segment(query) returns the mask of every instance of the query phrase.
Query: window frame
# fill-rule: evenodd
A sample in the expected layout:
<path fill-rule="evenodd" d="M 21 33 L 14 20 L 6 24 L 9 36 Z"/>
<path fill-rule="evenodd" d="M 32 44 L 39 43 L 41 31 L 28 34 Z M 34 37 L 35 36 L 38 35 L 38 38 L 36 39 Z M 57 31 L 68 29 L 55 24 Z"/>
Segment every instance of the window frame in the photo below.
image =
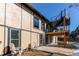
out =
<path fill-rule="evenodd" d="M 39 46 L 43 45 L 43 34 L 39 34 Z"/>
<path fill-rule="evenodd" d="M 10 44 L 13 42 L 10 41 L 15 40 L 16 42 L 16 40 L 20 41 L 18 43 L 18 47 L 16 47 L 16 50 L 19 50 L 20 49 L 21 39 L 21 32 L 20 31 L 22 30 L 14 28 L 10 28 L 9 30 L 9 34 Z M 11 33 L 12 30 L 19 31 L 19 32 L 18 36 L 19 35 L 18 39 L 14 39 L 10 38 L 13 36 L 11 36 L 12 32 Z M 14 43 L 14 45 L 15 45 L 15 44 Z"/>

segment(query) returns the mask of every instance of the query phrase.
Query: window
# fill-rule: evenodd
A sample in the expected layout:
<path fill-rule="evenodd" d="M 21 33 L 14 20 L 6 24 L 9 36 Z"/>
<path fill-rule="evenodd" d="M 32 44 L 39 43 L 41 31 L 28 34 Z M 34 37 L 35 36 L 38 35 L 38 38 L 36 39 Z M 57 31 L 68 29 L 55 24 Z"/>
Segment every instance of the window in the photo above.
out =
<path fill-rule="evenodd" d="M 40 39 L 43 39 L 43 35 L 41 33 L 40 35 Z"/>
<path fill-rule="evenodd" d="M 33 26 L 38 29 L 39 29 L 39 19 L 36 17 L 34 17 L 33 22 Z"/>
<path fill-rule="evenodd" d="M 20 47 L 20 30 L 12 28 L 10 28 L 10 33 L 9 31 L 10 35 L 9 38 L 10 36 L 10 43 L 13 43 L 17 49 L 18 48 Z"/>
<path fill-rule="evenodd" d="M 41 28 L 44 32 L 45 30 L 45 23 L 43 21 L 41 24 Z"/>
<path fill-rule="evenodd" d="M 45 43 L 48 44 L 49 40 L 48 42 L 49 39 L 47 35 L 45 38 Z"/>
<path fill-rule="evenodd" d="M 46 32 L 49 32 L 50 31 L 49 26 L 50 25 L 46 25 Z"/>
<path fill-rule="evenodd" d="M 39 41 L 40 41 L 39 45 L 42 45 L 43 43 L 43 35 L 41 34 L 39 34 Z"/>
<path fill-rule="evenodd" d="M 19 37 L 19 31 L 13 30 L 11 30 L 11 38 L 14 39 L 18 39 Z"/>

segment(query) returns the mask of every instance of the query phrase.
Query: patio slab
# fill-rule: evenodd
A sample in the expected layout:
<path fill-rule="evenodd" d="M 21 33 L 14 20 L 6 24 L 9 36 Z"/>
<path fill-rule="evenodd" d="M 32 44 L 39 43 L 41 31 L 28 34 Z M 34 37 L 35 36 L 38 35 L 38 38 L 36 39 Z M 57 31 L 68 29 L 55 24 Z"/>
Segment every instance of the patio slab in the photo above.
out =
<path fill-rule="evenodd" d="M 75 50 L 76 52 L 76 49 L 72 49 L 60 47 L 52 47 L 44 46 L 40 46 L 42 47 L 38 47 L 34 49 L 45 51 L 53 53 L 56 53 L 64 55 L 71 56 L 72 55 Z"/>

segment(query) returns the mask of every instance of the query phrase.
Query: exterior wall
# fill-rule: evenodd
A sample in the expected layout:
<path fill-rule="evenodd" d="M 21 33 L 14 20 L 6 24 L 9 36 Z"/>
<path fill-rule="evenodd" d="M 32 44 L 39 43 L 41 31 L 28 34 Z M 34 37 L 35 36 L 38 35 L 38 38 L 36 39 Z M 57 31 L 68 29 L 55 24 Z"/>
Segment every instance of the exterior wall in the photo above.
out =
<path fill-rule="evenodd" d="M 38 41 L 37 43 L 38 39 L 37 35 L 39 34 L 36 33 L 32 33 L 31 39 L 32 38 L 31 42 L 32 48 L 37 47 Z"/>
<path fill-rule="evenodd" d="M 20 9 L 21 5 L 18 6 L 20 6 L 19 8 L 16 4 L 12 4 L 8 3 L 10 4 L 6 4 L 6 25 L 11 27 L 20 28 L 21 28 L 21 7 Z"/>
<path fill-rule="evenodd" d="M 9 39 L 8 33 L 9 35 L 8 31 L 8 27 L 9 28 L 13 27 L 11 28 L 21 29 L 21 48 L 23 49 L 27 48 L 30 43 L 32 44 L 32 47 L 36 47 L 39 46 L 39 42 L 40 38 L 39 40 L 39 34 L 43 34 L 43 40 L 45 40 L 45 32 L 41 30 L 41 22 L 39 19 L 40 23 L 40 29 L 37 29 L 33 27 L 33 17 L 35 13 L 34 13 L 28 9 L 24 6 L 20 4 L 0 4 L 0 39 L 1 43 L 0 44 L 0 53 L 3 53 L 4 46 L 5 47 L 9 44 L 7 43 L 11 43 L 8 41 Z M 5 43 L 4 41 L 5 39 Z"/>
<path fill-rule="evenodd" d="M 40 26 L 39 26 L 39 29 L 33 27 L 33 20 L 32 20 L 32 26 L 31 29 L 32 29 L 32 31 L 37 32 L 38 34 L 34 34 L 33 32 L 32 35 L 37 36 L 38 37 L 38 41 L 40 41 L 40 37 L 39 37 L 39 34 L 43 34 L 43 39 L 42 40 L 43 40 L 43 44 L 45 44 L 45 32 L 41 29 L 41 20 L 40 20 L 41 18 L 39 18 L 37 15 L 33 14 L 35 16 L 39 18 L 39 24 Z M 33 39 L 32 40 L 35 40 L 35 42 L 38 42 L 36 41 L 37 40 L 36 36 L 34 39 L 33 36 L 32 37 Z M 40 45 L 39 42 L 38 43 L 36 43 L 36 47 L 38 45 L 39 46 Z M 33 44 L 32 44 L 33 47 Z M 38 35 L 38 36 L 37 35 Z"/>
<path fill-rule="evenodd" d="M 23 49 L 27 48 L 30 43 L 30 32 L 24 31 L 22 31 L 21 34 L 21 49 Z"/>
<path fill-rule="evenodd" d="M 0 55 L 3 54 L 3 49 L 4 49 L 4 47 L 6 47 L 8 45 L 8 29 L 5 27 L 5 29 L 4 28 L 3 26 L 0 26 L 0 41 L 2 42 L 0 43 Z M 4 39 L 6 39 L 4 40 Z M 5 31 L 4 30 L 5 30 Z M 4 33 L 5 32 L 5 33 Z"/>
<path fill-rule="evenodd" d="M 41 30 L 41 22 L 40 18 L 36 15 L 34 15 L 36 14 L 30 11 L 26 8 L 23 6 L 22 7 L 22 29 L 24 29 L 32 31 L 29 36 L 25 36 L 27 37 L 31 37 L 29 39 L 31 40 L 27 40 L 30 42 L 27 44 L 31 43 L 32 47 L 31 45 L 32 48 L 35 47 L 39 46 L 39 34 L 43 34 L 43 39 L 45 36 L 45 32 Z M 36 16 L 39 18 L 39 23 L 40 21 L 39 25 L 40 25 L 39 29 L 34 28 L 33 25 L 33 17 Z M 27 46 L 28 48 L 28 45 Z"/>
<path fill-rule="evenodd" d="M 4 17 L 5 13 L 5 4 L 3 3 L 1 4 L 0 5 L 0 24 L 3 25 L 4 25 L 4 19 L 5 15 Z"/>
<path fill-rule="evenodd" d="M 21 38 L 21 48 L 23 49 L 27 48 L 30 43 L 30 39 L 31 39 L 30 37 L 31 33 L 30 35 L 31 28 L 30 30 L 31 26 L 30 24 L 32 23 L 30 23 L 32 19 L 33 16 L 32 15 L 30 11 L 22 5 L 22 29 L 29 30 L 27 31 L 22 31 L 21 34 L 22 35 Z"/>
<path fill-rule="evenodd" d="M 30 12 L 27 8 L 22 5 L 22 29 L 31 30 L 30 27 L 31 29 L 31 22 L 33 19 L 32 12 Z"/>
<path fill-rule="evenodd" d="M 0 46 L 0 55 L 3 54 L 4 44 L 4 27 L 2 26 L 0 26 L 0 43 L 1 41 Z M 4 25 L 5 13 L 5 4 L 3 3 L 1 4 L 0 5 L 0 25 Z"/>
<path fill-rule="evenodd" d="M 1 40 L 0 47 L 0 55 L 3 54 L 4 44 L 4 27 L 1 27 L 0 25 L 0 42 Z"/>

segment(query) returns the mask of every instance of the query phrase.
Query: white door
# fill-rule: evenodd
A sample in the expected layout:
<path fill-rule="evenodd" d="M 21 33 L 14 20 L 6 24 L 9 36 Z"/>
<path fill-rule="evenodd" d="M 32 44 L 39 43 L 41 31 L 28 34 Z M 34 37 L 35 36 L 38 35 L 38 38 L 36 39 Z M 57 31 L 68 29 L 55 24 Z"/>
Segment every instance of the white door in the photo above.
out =
<path fill-rule="evenodd" d="M 12 28 L 10 28 L 10 33 L 9 31 L 10 35 L 10 43 L 13 43 L 15 45 L 16 49 L 19 49 L 20 47 L 20 30 Z"/>

